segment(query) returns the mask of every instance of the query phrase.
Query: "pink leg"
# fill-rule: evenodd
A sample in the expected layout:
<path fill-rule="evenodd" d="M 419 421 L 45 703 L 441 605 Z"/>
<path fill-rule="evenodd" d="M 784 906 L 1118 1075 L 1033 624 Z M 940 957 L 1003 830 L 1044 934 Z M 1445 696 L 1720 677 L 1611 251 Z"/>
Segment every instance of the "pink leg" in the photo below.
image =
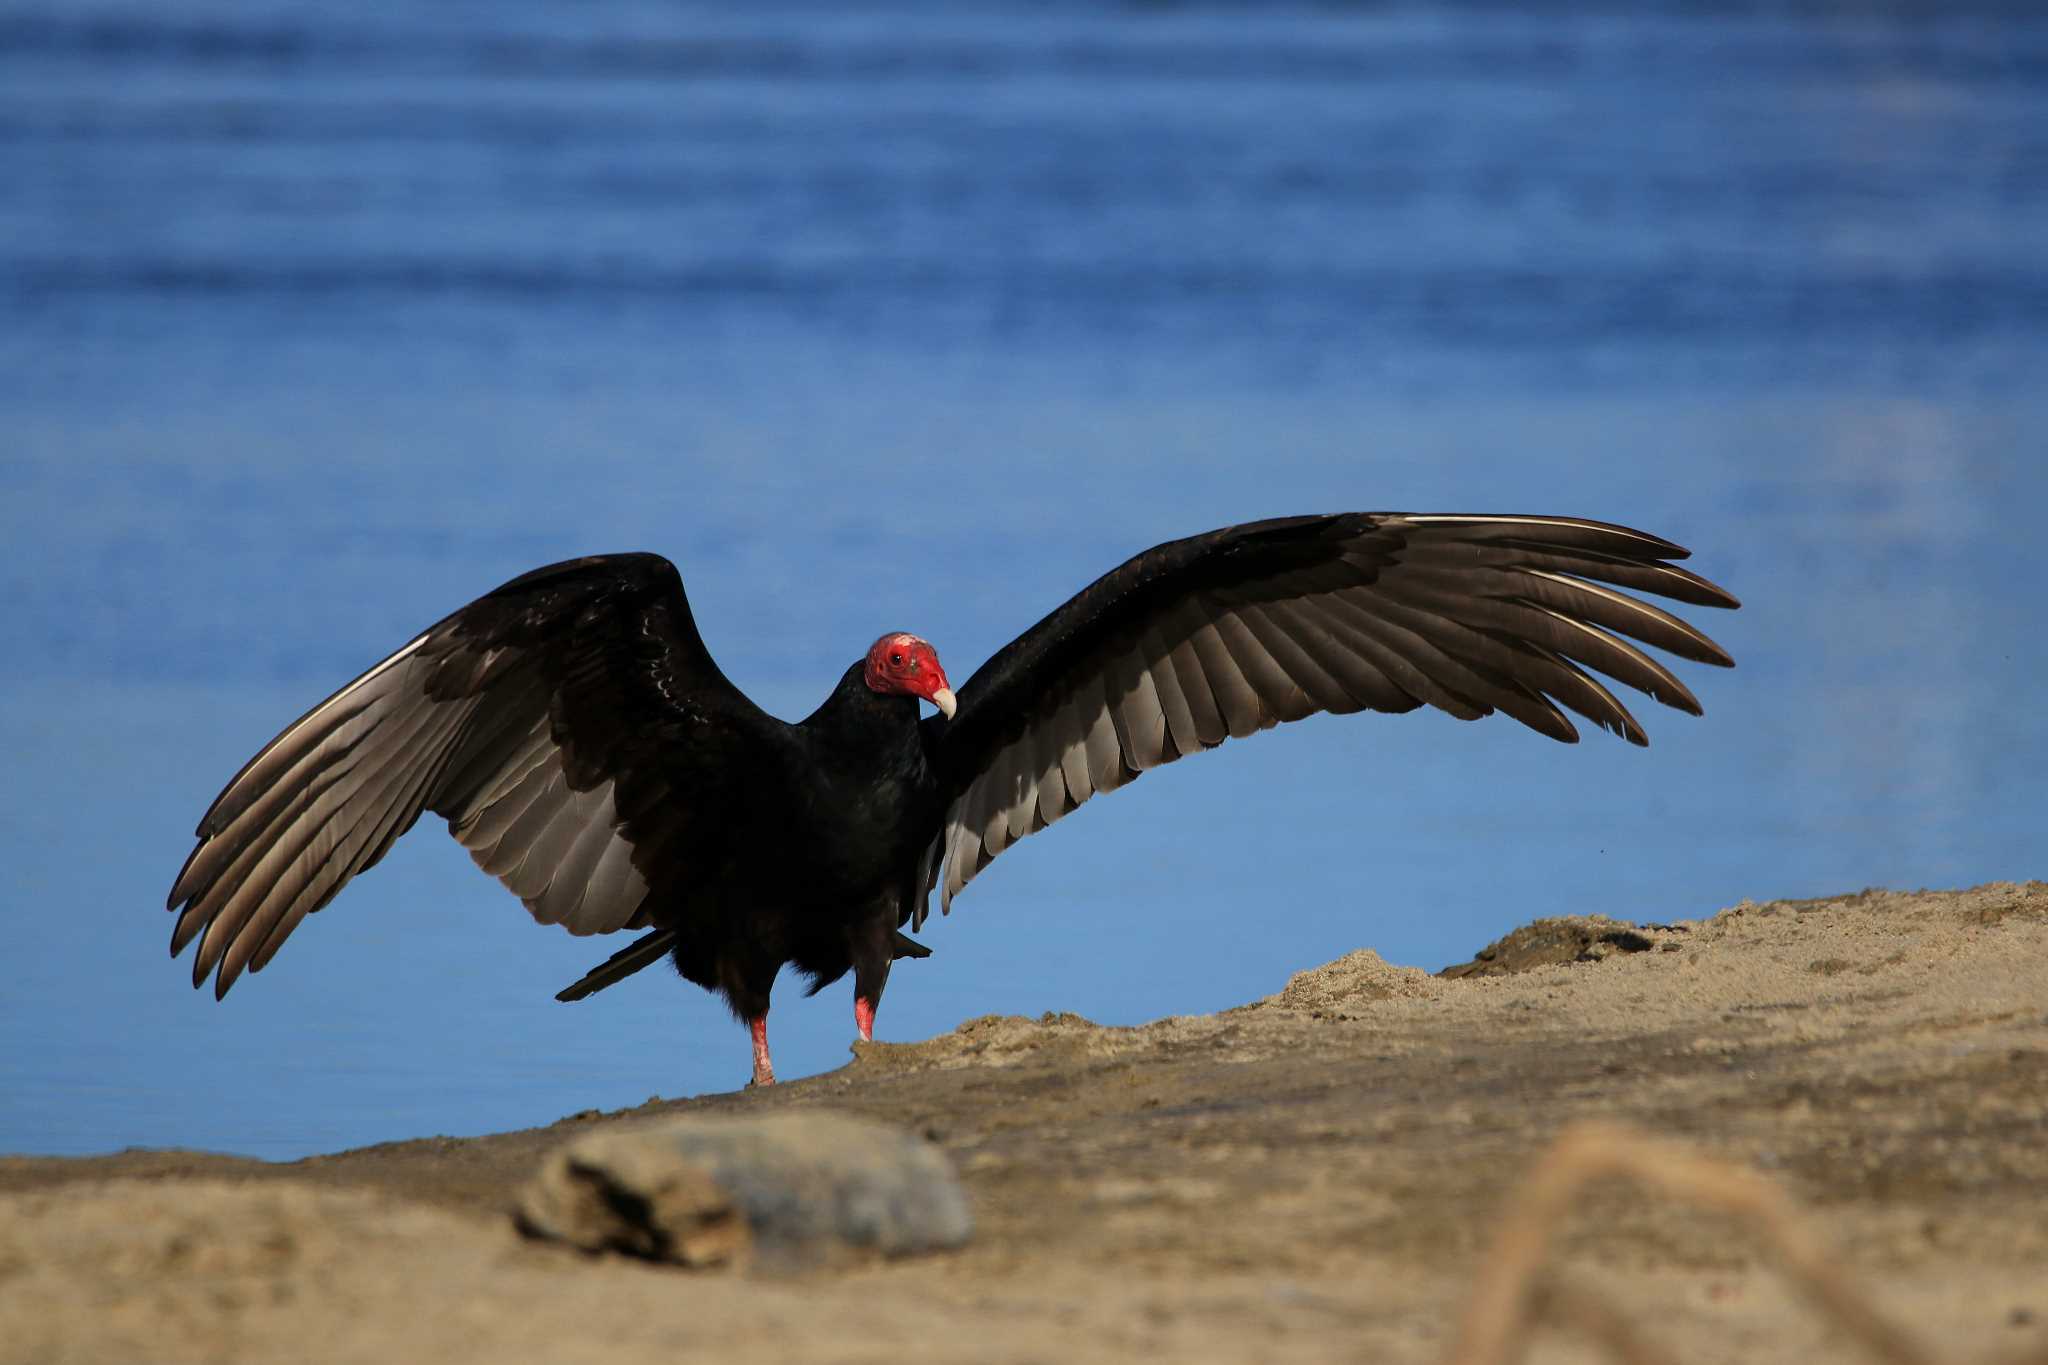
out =
<path fill-rule="evenodd" d="M 749 1027 L 752 1038 L 753 1056 L 753 1075 L 750 1084 L 760 1086 L 775 1084 L 767 1039 L 767 1017 L 765 1013 L 750 1020 Z"/>
<path fill-rule="evenodd" d="M 855 1013 L 859 1037 L 863 1041 L 873 1041 L 873 1026 L 876 1010 L 875 1004 L 866 998 L 857 996 L 855 1003 Z"/>

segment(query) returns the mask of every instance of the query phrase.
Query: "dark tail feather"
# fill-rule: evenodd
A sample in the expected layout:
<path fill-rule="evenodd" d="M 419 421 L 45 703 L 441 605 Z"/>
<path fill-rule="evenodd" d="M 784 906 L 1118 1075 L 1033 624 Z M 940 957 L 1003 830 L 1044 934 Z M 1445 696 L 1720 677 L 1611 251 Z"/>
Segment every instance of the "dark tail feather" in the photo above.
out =
<path fill-rule="evenodd" d="M 577 1001 L 608 987 L 658 961 L 672 949 L 676 936 L 672 930 L 657 930 L 640 938 L 593 969 L 576 982 L 557 994 L 556 1000 L 566 1002 Z"/>
<path fill-rule="evenodd" d="M 892 960 L 904 958 L 925 958 L 931 955 L 932 950 L 910 938 L 898 930 L 894 935 L 892 950 Z"/>

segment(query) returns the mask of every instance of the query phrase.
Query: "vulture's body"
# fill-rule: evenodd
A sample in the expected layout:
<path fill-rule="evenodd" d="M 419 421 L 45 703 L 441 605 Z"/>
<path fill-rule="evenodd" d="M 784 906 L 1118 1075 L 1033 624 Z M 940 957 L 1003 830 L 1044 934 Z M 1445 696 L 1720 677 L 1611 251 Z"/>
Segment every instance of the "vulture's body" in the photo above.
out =
<path fill-rule="evenodd" d="M 1587 667 L 1695 714 L 1692 694 L 1624 635 L 1703 663 L 1730 662 L 1706 636 L 1630 591 L 1725 608 L 1735 599 L 1670 562 L 1686 551 L 1642 532 L 1569 518 L 1345 514 L 1252 523 L 1158 546 L 1105 575 L 1000 651 L 954 695 L 930 645 L 912 635 L 883 635 L 808 718 L 792 725 L 761 712 L 724 678 L 698 634 L 674 566 L 651 554 L 601 556 L 552 566 L 518 578 L 445 618 L 294 723 L 253 759 L 215 801 L 170 895 L 174 955 L 197 939 L 194 979 L 223 995 L 244 970 L 261 970 L 299 923 L 430 810 L 538 919 L 578 934 L 647 931 L 558 997 L 578 1000 L 668 955 L 686 978 L 723 994 L 754 1032 L 756 1081 L 771 1080 L 764 1024 L 776 971 L 791 962 L 821 986 L 853 971 L 859 1032 L 867 1037 L 894 958 L 926 952 L 900 931 L 921 924 L 933 888 L 943 906 L 1010 844 L 1160 763 L 1315 712 L 1408 711 L 1426 703 L 1468 720 L 1500 709 L 1556 740 L 1577 739 L 1562 706 L 1641 745 L 1641 727 Z"/>

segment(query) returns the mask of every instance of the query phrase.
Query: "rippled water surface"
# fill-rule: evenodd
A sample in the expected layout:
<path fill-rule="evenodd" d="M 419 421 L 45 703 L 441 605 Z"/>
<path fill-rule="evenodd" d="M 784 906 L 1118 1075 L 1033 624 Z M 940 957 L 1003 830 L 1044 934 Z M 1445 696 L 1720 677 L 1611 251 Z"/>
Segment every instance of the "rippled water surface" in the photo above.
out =
<path fill-rule="evenodd" d="M 539 562 L 636 547 L 675 558 L 720 662 L 771 711 L 801 716 L 883 628 L 932 637 L 957 678 L 1091 577 L 1152 542 L 1256 515 L 1363 507 L 1579 512 L 1668 533 L 1747 605 L 1704 622 L 1741 660 L 1733 674 L 1687 667 L 1706 718 L 1640 708 L 1654 744 L 1555 746 L 1503 721 L 1370 717 L 1312 722 L 1163 771 L 1004 856 L 893 979 L 880 1034 L 918 1039 L 979 1013 L 1071 1010 L 1111 1023 L 1239 1004 L 1352 947 L 1435 968 L 1533 915 L 1583 910 L 1664 921 L 1759 897 L 2037 875 L 2048 737 L 2034 524 L 2048 495 L 2048 24 L 2023 7 L 1897 17 L 1716 7 L 840 7 L 703 10 L 687 5 L 188 3 L 0 4 L 0 752 L 10 989 L 0 995 L 0 1150 L 70 1153 L 172 1143 L 281 1156 L 421 1133 L 481 1131 L 742 1082 L 746 1039 L 707 995 L 652 972 L 583 1006 L 549 998 L 611 947 L 538 929 L 447 840 L 424 826 L 219 1006 L 166 957 L 162 898 L 213 792 L 283 722 L 450 607 Z M 786 982 L 774 1018 L 785 1076 L 837 1066 L 852 1030 L 846 985 L 807 1002 Z"/>

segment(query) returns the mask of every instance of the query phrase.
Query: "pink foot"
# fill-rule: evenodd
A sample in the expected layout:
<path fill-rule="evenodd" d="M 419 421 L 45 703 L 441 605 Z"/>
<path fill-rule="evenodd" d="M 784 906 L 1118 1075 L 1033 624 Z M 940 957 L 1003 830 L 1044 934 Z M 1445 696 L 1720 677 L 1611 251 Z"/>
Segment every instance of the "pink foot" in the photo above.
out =
<path fill-rule="evenodd" d="M 859 1038 L 863 1041 L 873 1041 L 872 1034 L 876 1008 L 875 1004 L 864 997 L 856 996 L 855 1013 Z"/>
<path fill-rule="evenodd" d="M 767 1021 L 765 1013 L 749 1021 L 753 1050 L 753 1074 L 749 1084 L 756 1087 L 775 1084 L 767 1039 Z"/>

